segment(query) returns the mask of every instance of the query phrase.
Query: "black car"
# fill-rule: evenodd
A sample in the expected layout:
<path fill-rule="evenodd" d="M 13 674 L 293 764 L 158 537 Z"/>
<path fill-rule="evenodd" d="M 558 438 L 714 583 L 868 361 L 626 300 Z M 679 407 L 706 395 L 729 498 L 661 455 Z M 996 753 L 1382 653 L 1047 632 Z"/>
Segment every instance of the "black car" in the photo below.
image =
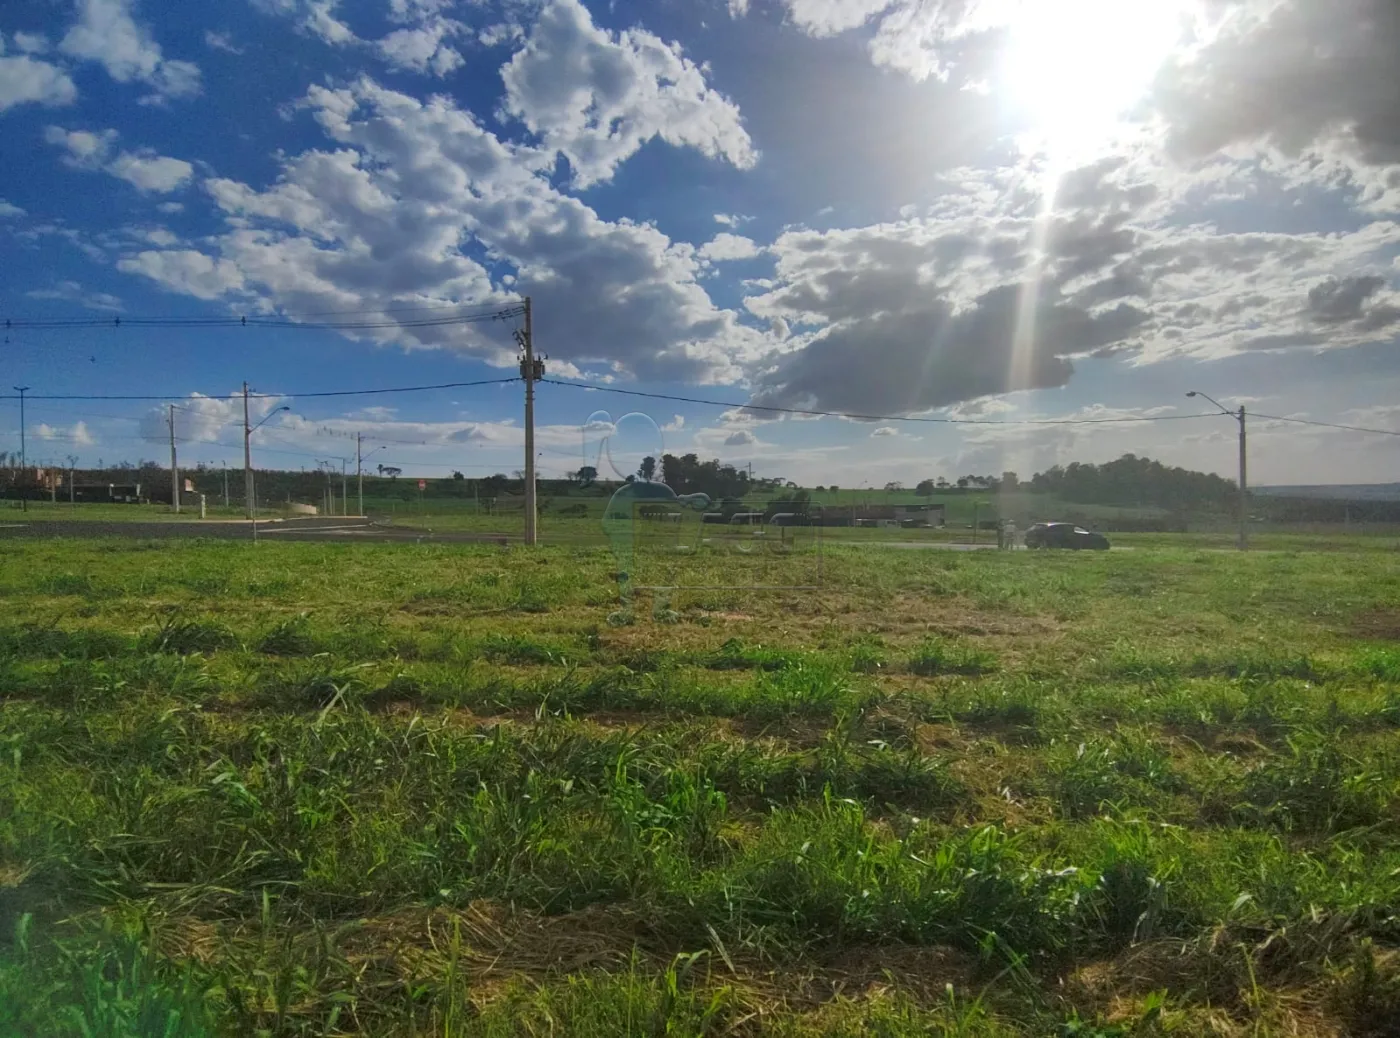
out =
<path fill-rule="evenodd" d="M 1110 546 L 1109 541 L 1101 534 L 1085 530 L 1071 523 L 1057 522 L 1035 523 L 1026 531 L 1024 542 L 1027 548 L 1060 548 L 1076 550 L 1108 550 Z"/>

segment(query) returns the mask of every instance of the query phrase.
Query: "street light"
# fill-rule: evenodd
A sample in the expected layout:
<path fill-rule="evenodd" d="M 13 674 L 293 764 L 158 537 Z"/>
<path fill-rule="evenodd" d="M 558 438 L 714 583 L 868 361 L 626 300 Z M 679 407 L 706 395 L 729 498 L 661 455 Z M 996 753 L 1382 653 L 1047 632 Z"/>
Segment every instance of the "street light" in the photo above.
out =
<path fill-rule="evenodd" d="M 20 395 L 20 419 L 21 451 L 20 488 L 21 510 L 27 512 L 27 499 L 25 495 L 24 483 L 26 479 L 27 458 L 26 453 L 25 410 L 25 394 L 30 387 L 23 387 L 15 386 L 14 388 Z"/>
<path fill-rule="evenodd" d="M 1242 551 L 1248 551 L 1247 459 L 1246 410 L 1242 404 L 1237 412 L 1229 410 L 1213 398 L 1204 393 L 1192 390 L 1185 395 L 1190 398 L 1200 397 L 1215 405 L 1221 413 L 1237 421 L 1239 437 L 1238 442 L 1239 465 L 1238 488 L 1239 495 L 1238 506 L 1238 548 Z"/>
<path fill-rule="evenodd" d="M 357 474 L 358 512 L 360 516 L 365 516 L 364 497 L 363 472 L 364 461 L 379 451 L 387 450 L 389 445 L 381 445 L 374 448 L 367 453 L 357 453 Z"/>
<path fill-rule="evenodd" d="M 275 415 L 281 412 L 291 411 L 290 406 L 285 405 L 276 408 L 271 411 L 255 425 L 249 427 L 245 425 L 245 457 L 246 479 L 246 507 L 248 518 L 254 520 L 254 537 L 256 540 L 256 518 L 254 474 L 251 465 L 251 435 Z"/>

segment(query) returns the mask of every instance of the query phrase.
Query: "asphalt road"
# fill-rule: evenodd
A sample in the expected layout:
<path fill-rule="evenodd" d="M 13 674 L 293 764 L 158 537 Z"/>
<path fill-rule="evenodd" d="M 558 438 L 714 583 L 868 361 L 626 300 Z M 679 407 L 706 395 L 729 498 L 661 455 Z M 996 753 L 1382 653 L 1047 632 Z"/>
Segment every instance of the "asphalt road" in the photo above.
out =
<path fill-rule="evenodd" d="M 443 532 L 387 525 L 363 518 L 319 517 L 314 518 L 261 520 L 257 523 L 257 539 L 305 542 L 344 543 L 490 543 L 504 545 L 520 540 L 506 535 L 468 532 Z M 252 540 L 252 523 L 246 520 L 174 521 L 127 521 L 43 520 L 35 522 L 0 522 L 0 537 L 57 538 L 111 537 L 137 539 L 195 539 Z M 906 550 L 937 550 L 959 552 L 997 550 L 994 541 L 975 544 L 944 541 L 873 541 L 847 542 L 833 541 L 828 544 Z"/>

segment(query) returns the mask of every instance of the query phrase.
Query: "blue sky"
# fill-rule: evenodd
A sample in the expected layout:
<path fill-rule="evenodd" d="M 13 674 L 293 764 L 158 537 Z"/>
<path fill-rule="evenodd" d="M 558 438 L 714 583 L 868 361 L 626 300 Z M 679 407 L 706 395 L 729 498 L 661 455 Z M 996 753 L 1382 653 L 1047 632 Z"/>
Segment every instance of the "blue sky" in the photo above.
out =
<path fill-rule="evenodd" d="M 10 0 L 0 14 L 0 315 L 13 321 L 105 318 L 356 313 L 387 326 L 350 335 L 321 328 L 13 327 L 0 348 L 8 382 L 40 394 L 153 394 L 181 404 L 182 459 L 216 464 L 238 458 L 241 382 L 269 394 L 256 408 L 284 406 L 257 435 L 260 460 L 295 467 L 346 456 L 356 431 L 411 474 L 510 472 L 522 465 L 520 385 L 326 400 L 297 393 L 507 378 L 515 369 L 509 323 L 410 327 L 410 308 L 497 306 L 528 292 L 551 376 L 662 394 L 866 414 L 978 419 L 976 426 L 799 418 L 541 385 L 541 470 L 552 475 L 580 465 L 581 426 L 594 409 L 650 412 L 669 452 L 693 451 L 807 482 L 849 485 L 1044 467 L 1132 452 L 1231 475 L 1234 427 L 1227 419 L 1049 426 L 1015 422 L 1195 414 L 1189 388 L 1265 413 L 1400 430 L 1400 66 L 1400 14 L 1389 0 L 680 0 L 644 3 L 537 0 L 233 0 L 217 5 L 100 0 Z M 1250 440 L 1253 479 L 1264 484 L 1400 480 L 1394 439 L 1260 419 Z M 163 458 L 158 402 L 33 400 L 25 422 L 31 459 Z M 0 400 L 0 450 L 18 447 L 18 406 Z"/>

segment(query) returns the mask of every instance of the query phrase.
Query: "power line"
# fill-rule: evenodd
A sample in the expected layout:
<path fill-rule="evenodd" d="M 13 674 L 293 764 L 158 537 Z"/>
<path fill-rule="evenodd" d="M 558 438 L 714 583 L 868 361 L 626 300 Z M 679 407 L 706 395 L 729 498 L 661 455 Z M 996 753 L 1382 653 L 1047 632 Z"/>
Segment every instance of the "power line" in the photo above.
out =
<path fill-rule="evenodd" d="M 297 320 L 297 315 L 208 317 L 178 316 L 130 317 L 115 316 L 107 318 L 5 319 L 3 327 L 6 332 L 13 329 L 138 328 L 201 328 L 244 327 L 347 331 L 399 328 L 414 329 L 505 320 L 524 314 L 523 306 L 513 304 L 478 311 L 410 320 L 318 321 Z M 438 306 L 394 309 L 366 309 L 351 311 L 327 311 L 306 316 L 352 316 L 362 314 L 378 315 L 436 310 Z M 464 309 L 460 306 L 441 309 Z"/>
<path fill-rule="evenodd" d="M 825 417 L 834 417 L 865 421 L 892 421 L 935 424 L 1007 426 L 1084 425 L 1181 420 L 1215 417 L 1215 413 L 1182 415 L 1136 416 L 1112 418 L 1002 420 L 998 419 L 964 419 L 940 417 L 863 414 L 857 413 L 710 400 L 683 396 L 622 389 L 608 386 L 544 378 L 540 380 L 551 384 L 625 395 L 728 408 Z"/>
<path fill-rule="evenodd" d="M 1327 422 L 1291 417 L 1278 416 L 1252 412 L 1250 417 L 1349 431 L 1392 436 L 1400 436 L 1400 431 Z"/>
<path fill-rule="evenodd" d="M 307 399 L 420 392 L 504 384 L 520 381 L 519 375 L 504 378 L 400 387 L 330 391 L 269 393 L 248 393 L 249 398 L 260 399 Z M 161 395 L 142 394 L 132 395 L 110 394 L 26 394 L 27 400 L 68 401 L 152 401 L 167 402 L 173 399 L 191 399 L 186 394 L 170 393 Z M 235 399 L 235 393 L 227 396 L 207 396 L 202 399 L 229 401 Z M 14 394 L 0 395 L 0 400 L 17 400 L 18 396 Z"/>

